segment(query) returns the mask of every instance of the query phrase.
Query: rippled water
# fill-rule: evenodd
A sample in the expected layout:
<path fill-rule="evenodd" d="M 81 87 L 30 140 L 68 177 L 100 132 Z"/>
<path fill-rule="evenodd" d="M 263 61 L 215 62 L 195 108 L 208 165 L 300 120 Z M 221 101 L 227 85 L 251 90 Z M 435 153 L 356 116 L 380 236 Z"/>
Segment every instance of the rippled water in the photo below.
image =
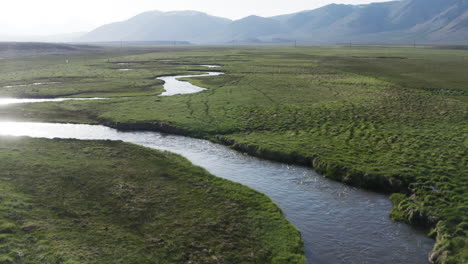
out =
<path fill-rule="evenodd" d="M 120 140 L 156 149 L 174 152 L 184 156 L 197 165 L 204 167 L 214 175 L 247 185 L 268 195 L 281 207 L 286 216 L 302 233 L 308 262 L 315 264 L 385 264 L 408 263 L 423 264 L 428 263 L 427 254 L 432 248 L 434 241 L 424 236 L 424 234 L 404 224 L 392 222 L 388 216 L 391 204 L 387 196 L 350 187 L 327 179 L 317 174 L 309 168 L 272 162 L 248 156 L 208 141 L 153 132 L 122 132 L 102 126 L 59 124 L 0 122 L 0 135 L 9 135 L 54 138 L 101 139 Z"/>

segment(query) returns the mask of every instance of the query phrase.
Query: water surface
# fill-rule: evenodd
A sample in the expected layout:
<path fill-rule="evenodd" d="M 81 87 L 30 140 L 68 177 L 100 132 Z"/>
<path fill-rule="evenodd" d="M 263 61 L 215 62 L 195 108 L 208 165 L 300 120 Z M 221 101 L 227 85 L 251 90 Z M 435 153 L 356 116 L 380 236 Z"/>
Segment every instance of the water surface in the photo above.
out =
<path fill-rule="evenodd" d="M 4 86 L 1 88 L 11 88 L 22 87 L 39 86 L 45 85 L 60 84 L 60 82 L 35 82 L 37 83 L 26 84 L 10 85 Z"/>
<path fill-rule="evenodd" d="M 218 65 L 198 65 L 200 66 L 210 68 L 218 68 L 222 66 Z"/>
<path fill-rule="evenodd" d="M 165 90 L 160 96 L 170 96 L 182 94 L 187 94 L 198 93 L 207 89 L 191 84 L 190 82 L 177 80 L 179 78 L 202 77 L 213 76 L 217 76 L 225 73 L 219 72 L 209 72 L 205 74 L 193 75 L 185 75 L 169 76 L 156 78 L 165 82 L 163 86 Z"/>
<path fill-rule="evenodd" d="M 52 102 L 72 101 L 91 100 L 96 100 L 107 99 L 105 98 L 101 98 L 96 97 L 92 98 L 46 98 L 42 99 L 22 98 L 0 98 L 0 106 L 3 105 L 19 104 L 30 103 Z"/>

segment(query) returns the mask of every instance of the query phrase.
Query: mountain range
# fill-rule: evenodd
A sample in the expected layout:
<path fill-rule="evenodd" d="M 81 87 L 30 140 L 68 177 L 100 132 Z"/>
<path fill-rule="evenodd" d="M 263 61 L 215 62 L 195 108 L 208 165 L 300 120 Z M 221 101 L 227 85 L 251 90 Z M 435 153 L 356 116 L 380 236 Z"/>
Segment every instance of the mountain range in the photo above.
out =
<path fill-rule="evenodd" d="M 85 42 L 130 41 L 187 41 L 197 44 L 251 44 L 296 42 L 307 44 L 338 44 L 342 43 L 393 44 L 423 43 L 464 44 L 468 43 L 468 0 L 403 0 L 396 1 L 357 5 L 332 4 L 316 9 L 290 14 L 271 17 L 250 16 L 237 20 L 218 17 L 195 11 L 178 11 L 168 12 L 152 11 L 143 13 L 125 21 L 104 25 L 82 36 L 78 41 Z"/>

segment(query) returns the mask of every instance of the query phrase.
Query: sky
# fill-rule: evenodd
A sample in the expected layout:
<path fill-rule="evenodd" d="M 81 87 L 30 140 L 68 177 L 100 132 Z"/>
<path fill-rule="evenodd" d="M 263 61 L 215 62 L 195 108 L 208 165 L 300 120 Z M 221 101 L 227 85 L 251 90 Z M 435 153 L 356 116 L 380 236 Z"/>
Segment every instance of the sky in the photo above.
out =
<path fill-rule="evenodd" d="M 142 12 L 153 10 L 167 11 L 182 10 L 195 10 L 205 12 L 211 15 L 237 19 L 250 15 L 271 16 L 313 9 L 332 3 L 355 4 L 363 4 L 373 2 L 384 2 L 389 0 L 266 0 L 168 0 L 164 1 L 154 0 L 0 0 L 0 36 L 19 36 L 50 35 L 79 32 L 88 32 L 104 24 L 125 20 Z"/>

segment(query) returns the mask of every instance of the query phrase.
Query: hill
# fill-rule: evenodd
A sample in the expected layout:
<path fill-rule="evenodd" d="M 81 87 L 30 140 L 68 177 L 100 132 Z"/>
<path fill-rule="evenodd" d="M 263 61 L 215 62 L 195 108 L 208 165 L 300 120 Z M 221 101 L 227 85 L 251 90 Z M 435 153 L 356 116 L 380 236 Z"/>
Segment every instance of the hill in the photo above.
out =
<path fill-rule="evenodd" d="M 84 41 L 100 42 L 113 41 L 173 41 L 178 40 L 194 42 L 205 42 L 207 37 L 212 37 L 212 34 L 227 26 L 231 21 L 227 19 L 211 16 L 204 13 L 193 11 L 183 11 L 169 12 L 149 11 L 136 16 L 126 21 L 114 23 L 102 26 L 84 36 L 79 40 Z"/>

